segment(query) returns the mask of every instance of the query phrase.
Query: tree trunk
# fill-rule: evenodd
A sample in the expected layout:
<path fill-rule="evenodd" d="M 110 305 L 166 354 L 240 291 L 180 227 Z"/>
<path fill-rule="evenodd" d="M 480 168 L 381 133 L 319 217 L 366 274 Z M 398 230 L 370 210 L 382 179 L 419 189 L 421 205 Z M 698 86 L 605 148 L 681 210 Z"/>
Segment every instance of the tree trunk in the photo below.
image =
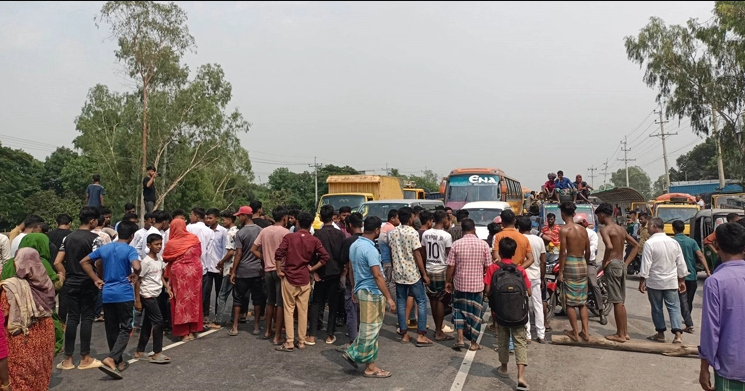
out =
<path fill-rule="evenodd" d="M 669 356 L 686 356 L 693 355 L 698 356 L 698 351 L 697 346 L 686 345 L 667 343 L 661 343 L 649 341 L 632 340 L 622 343 L 611 341 L 604 338 L 593 337 L 587 342 L 582 341 L 576 342 L 564 335 L 554 335 L 551 342 L 558 345 L 579 346 L 627 351 L 661 354 Z"/>
<path fill-rule="evenodd" d="M 142 141 L 142 152 L 141 175 L 140 184 L 144 182 L 147 165 L 147 144 L 148 124 L 147 120 L 148 106 L 148 82 L 143 82 L 143 118 Z M 144 196 L 142 191 L 140 191 L 140 225 L 142 226 L 144 223 L 145 207 Z"/>

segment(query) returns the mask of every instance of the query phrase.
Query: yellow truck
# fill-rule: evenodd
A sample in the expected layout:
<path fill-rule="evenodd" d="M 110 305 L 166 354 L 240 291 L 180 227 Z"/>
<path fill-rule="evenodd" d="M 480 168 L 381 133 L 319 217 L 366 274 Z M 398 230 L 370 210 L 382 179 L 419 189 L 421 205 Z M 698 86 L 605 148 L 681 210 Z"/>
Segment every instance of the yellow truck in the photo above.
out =
<path fill-rule="evenodd" d="M 426 191 L 420 188 L 416 188 L 416 182 L 408 182 L 404 184 L 403 189 L 404 199 L 426 199 Z"/>
<path fill-rule="evenodd" d="M 317 209 L 317 214 L 313 226 L 314 229 L 320 229 L 322 224 L 319 215 L 321 207 L 325 205 L 332 205 L 336 211 L 343 206 L 349 206 L 354 211 L 365 202 L 377 200 L 396 199 L 403 199 L 404 197 L 401 181 L 396 177 L 377 175 L 335 175 L 328 177 L 326 181 L 328 185 L 328 194 L 321 196 Z"/>
<path fill-rule="evenodd" d="M 653 209 L 652 216 L 661 218 L 665 224 L 664 229 L 666 234 L 670 236 L 675 235 L 671 224 L 676 220 L 682 220 L 685 224 L 684 234 L 688 236 L 690 232 L 690 221 L 701 208 L 695 202 L 695 197 L 693 201 L 687 197 L 672 197 L 662 200 L 659 197 L 653 204 Z"/>

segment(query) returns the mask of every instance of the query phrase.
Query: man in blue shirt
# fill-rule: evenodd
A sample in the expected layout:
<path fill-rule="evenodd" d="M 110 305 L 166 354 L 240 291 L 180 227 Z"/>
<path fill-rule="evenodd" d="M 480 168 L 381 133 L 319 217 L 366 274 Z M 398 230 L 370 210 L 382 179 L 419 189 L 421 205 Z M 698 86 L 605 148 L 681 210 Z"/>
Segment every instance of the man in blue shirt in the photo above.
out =
<path fill-rule="evenodd" d="M 563 195 L 570 195 L 573 197 L 573 201 L 576 202 L 576 192 L 574 191 L 575 187 L 572 181 L 568 178 L 564 177 L 564 174 L 562 170 L 557 171 L 557 178 L 555 181 L 555 190 L 556 198 L 558 202 L 562 202 L 561 197 Z"/>
<path fill-rule="evenodd" d="M 92 177 L 93 183 L 88 186 L 86 190 L 86 206 L 100 207 L 104 205 L 104 199 L 105 191 L 103 187 L 100 183 L 100 175 L 97 174 Z"/>
<path fill-rule="evenodd" d="M 368 216 L 364 222 L 364 233 L 350 247 L 350 266 L 352 270 L 354 293 L 359 304 L 360 316 L 360 323 L 358 336 L 343 355 L 344 359 L 355 368 L 358 368 L 358 363 L 365 363 L 365 370 L 363 376 L 370 378 L 385 378 L 390 377 L 391 373 L 378 368 L 375 364 L 378 354 L 378 340 L 385 313 L 386 301 L 394 314 L 396 310 L 396 304 L 389 294 L 382 271 L 381 256 L 375 247 L 374 240 L 379 236 L 382 222 L 380 218 L 373 216 Z"/>
<path fill-rule="evenodd" d="M 141 267 L 137 250 L 129 245 L 139 227 L 134 223 L 127 221 L 122 221 L 118 228 L 118 241 L 98 248 L 80 261 L 81 267 L 102 292 L 103 307 L 106 315 L 105 320 L 105 329 L 110 352 L 99 369 L 115 379 L 122 379 L 120 372 L 127 368 L 127 363 L 122 360 L 122 355 L 128 343 L 133 322 L 134 290 L 132 286 L 132 280 L 139 274 Z M 95 272 L 92 263 L 96 264 Z"/>

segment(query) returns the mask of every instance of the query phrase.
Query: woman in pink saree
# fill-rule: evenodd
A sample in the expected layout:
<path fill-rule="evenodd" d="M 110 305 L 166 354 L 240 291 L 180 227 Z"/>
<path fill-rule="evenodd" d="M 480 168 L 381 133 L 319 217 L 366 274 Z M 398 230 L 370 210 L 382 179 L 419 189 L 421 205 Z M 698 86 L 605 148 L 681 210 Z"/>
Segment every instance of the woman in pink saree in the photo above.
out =
<path fill-rule="evenodd" d="M 187 231 L 185 222 L 181 219 L 174 219 L 170 226 L 170 235 L 163 253 L 163 259 L 167 264 L 166 273 L 169 277 L 169 281 L 174 296 L 171 303 L 172 335 L 183 337 L 182 341 L 189 341 L 196 338 L 195 333 L 203 330 L 202 296 L 202 264 L 200 260 L 201 252 L 201 245 L 198 238 Z"/>

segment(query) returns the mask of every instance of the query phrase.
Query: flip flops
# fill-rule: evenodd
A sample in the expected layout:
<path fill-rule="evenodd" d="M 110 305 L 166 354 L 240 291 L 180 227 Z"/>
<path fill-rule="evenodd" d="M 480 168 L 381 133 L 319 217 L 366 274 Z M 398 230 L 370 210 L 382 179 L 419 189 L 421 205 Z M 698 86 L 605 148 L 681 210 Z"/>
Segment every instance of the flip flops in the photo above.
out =
<path fill-rule="evenodd" d="M 429 347 L 433 345 L 433 343 L 432 341 L 424 342 L 418 342 L 417 340 L 416 345 L 416 347 Z"/>
<path fill-rule="evenodd" d="M 172 361 L 171 360 L 170 358 L 162 354 L 160 354 L 157 358 L 153 358 L 155 357 L 153 356 L 148 357 L 150 363 L 159 364 L 168 364 Z"/>
<path fill-rule="evenodd" d="M 88 365 L 80 365 L 79 364 L 78 369 L 83 370 L 88 369 L 99 368 L 104 365 L 103 364 L 100 360 L 96 359 L 94 359 L 92 363 Z"/>
<path fill-rule="evenodd" d="M 276 351 L 285 352 L 294 352 L 294 348 L 288 348 L 283 344 L 280 345 L 276 347 L 275 348 Z"/>
<path fill-rule="evenodd" d="M 443 341 L 454 340 L 455 338 L 454 336 L 447 334 L 446 335 L 444 338 L 440 339 L 435 338 L 435 341 L 439 342 Z"/>
<path fill-rule="evenodd" d="M 463 343 L 455 343 L 452 347 L 452 349 L 458 351 L 462 351 L 460 350 L 464 348 L 467 346 Z"/>
<path fill-rule="evenodd" d="M 691 327 L 686 327 L 685 329 L 681 330 L 686 333 L 692 334 L 694 333 L 694 329 L 693 326 L 689 326 Z"/>
<path fill-rule="evenodd" d="M 391 373 L 379 369 L 374 372 L 370 374 L 366 373 L 363 373 L 363 376 L 367 378 L 387 378 L 391 377 Z"/>
<path fill-rule="evenodd" d="M 517 388 L 516 386 L 516 391 L 529 391 L 529 385 L 524 383 L 518 383 Z"/>
<path fill-rule="evenodd" d="M 238 332 L 237 331 L 229 330 L 228 333 L 229 336 L 237 336 L 238 334 Z"/>
<path fill-rule="evenodd" d="M 469 347 L 469 351 L 475 351 L 482 350 L 483 348 L 483 346 L 481 345 L 479 345 L 478 348 L 474 349 L 471 349 L 470 345 Z"/>
<path fill-rule="evenodd" d="M 312 346 L 316 345 L 316 342 L 315 341 L 311 342 L 306 340 L 305 345 Z"/>
<path fill-rule="evenodd" d="M 99 367 L 100 370 L 105 373 L 109 376 L 114 379 L 119 380 L 123 379 L 123 377 L 118 369 L 115 368 L 113 369 L 105 365 L 103 365 Z"/>
<path fill-rule="evenodd" d="M 330 341 L 327 340 L 325 343 L 328 344 L 334 344 L 336 341 L 337 340 L 335 336 L 332 336 L 332 340 Z"/>
<path fill-rule="evenodd" d="M 359 369 L 359 365 L 346 353 L 343 353 L 342 356 L 345 360 L 348 363 L 353 367 L 356 369 Z"/>
<path fill-rule="evenodd" d="M 660 338 L 656 335 L 652 335 L 652 336 L 647 337 L 647 341 L 648 340 L 656 342 L 664 343 L 665 342 L 665 338 L 664 337 Z"/>
<path fill-rule="evenodd" d="M 70 364 L 72 365 L 66 367 L 66 366 L 63 365 L 63 362 L 59 362 L 61 363 L 57 364 L 56 368 L 62 370 L 68 370 L 75 369 L 75 365 L 74 364 Z"/>

